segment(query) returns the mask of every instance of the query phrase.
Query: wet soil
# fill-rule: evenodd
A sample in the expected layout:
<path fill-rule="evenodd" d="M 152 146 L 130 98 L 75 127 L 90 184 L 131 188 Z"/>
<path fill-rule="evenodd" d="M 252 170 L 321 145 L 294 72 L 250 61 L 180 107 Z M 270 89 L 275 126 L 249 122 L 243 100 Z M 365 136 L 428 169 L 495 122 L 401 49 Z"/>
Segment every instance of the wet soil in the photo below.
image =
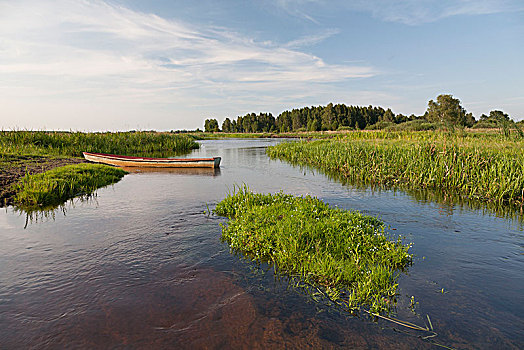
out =
<path fill-rule="evenodd" d="M 0 155 L 0 207 L 12 205 L 14 201 L 15 192 L 12 187 L 18 180 L 27 174 L 33 174 L 45 172 L 54 168 L 72 164 L 84 163 L 88 161 L 80 158 L 60 158 L 44 156 L 7 155 Z"/>

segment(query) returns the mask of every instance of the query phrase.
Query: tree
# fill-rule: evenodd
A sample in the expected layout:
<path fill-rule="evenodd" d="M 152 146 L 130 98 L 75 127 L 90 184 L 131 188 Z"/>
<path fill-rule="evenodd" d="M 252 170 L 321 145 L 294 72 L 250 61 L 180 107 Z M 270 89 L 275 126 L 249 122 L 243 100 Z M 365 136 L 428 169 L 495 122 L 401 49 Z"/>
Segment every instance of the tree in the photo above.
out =
<path fill-rule="evenodd" d="M 232 128 L 232 124 L 229 118 L 226 118 L 223 123 L 222 126 L 222 131 L 225 132 L 233 132 Z"/>
<path fill-rule="evenodd" d="M 460 100 L 452 97 L 452 95 L 442 94 L 437 97 L 437 101 L 430 100 L 428 103 L 428 108 L 426 112 L 426 120 L 433 122 L 439 122 L 451 126 L 472 126 L 474 122 L 474 119 L 471 113 L 467 113 L 465 109 L 460 104 Z"/>
<path fill-rule="evenodd" d="M 409 120 L 408 117 L 402 114 L 397 114 L 394 119 L 394 122 L 398 124 L 406 122 Z"/>
<path fill-rule="evenodd" d="M 331 130 L 333 129 L 333 125 L 332 125 L 335 119 L 335 112 L 333 108 L 333 104 L 329 103 L 323 110 L 321 120 L 321 126 L 322 130 Z"/>
<path fill-rule="evenodd" d="M 395 115 L 392 111 L 392 110 L 388 108 L 381 116 L 378 121 L 393 122 L 395 121 Z"/>
<path fill-rule="evenodd" d="M 204 126 L 205 132 L 216 132 L 220 131 L 218 121 L 215 119 L 206 119 L 205 122 Z"/>
<path fill-rule="evenodd" d="M 510 119 L 509 115 L 499 110 L 491 110 L 489 116 L 487 119 L 499 122 L 510 121 Z"/>

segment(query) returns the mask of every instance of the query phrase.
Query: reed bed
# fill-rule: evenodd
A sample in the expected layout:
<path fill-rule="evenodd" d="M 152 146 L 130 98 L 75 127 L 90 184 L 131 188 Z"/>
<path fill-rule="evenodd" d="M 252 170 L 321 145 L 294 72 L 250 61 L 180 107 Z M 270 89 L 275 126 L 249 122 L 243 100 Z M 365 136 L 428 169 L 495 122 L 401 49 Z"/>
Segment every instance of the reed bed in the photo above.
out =
<path fill-rule="evenodd" d="M 524 146 L 523 142 L 505 141 L 496 136 L 468 135 L 464 137 L 429 133 L 393 133 L 381 132 L 370 135 L 363 134 L 350 136 L 336 140 L 324 140 L 309 142 L 284 143 L 269 148 L 267 152 L 270 157 L 282 159 L 298 165 L 307 165 L 319 168 L 326 172 L 340 175 L 353 183 L 399 188 L 441 190 L 478 200 L 521 205 L 524 203 Z"/>
<path fill-rule="evenodd" d="M 41 155 L 55 155 L 81 157 L 83 151 L 92 152 L 138 156 L 146 154 L 181 154 L 199 147 L 194 137 L 186 135 L 177 135 L 169 133 L 143 132 L 118 132 L 112 133 L 108 132 L 100 133 L 68 132 L 24 131 L 0 131 L 0 153 L 26 154 Z"/>
<path fill-rule="evenodd" d="M 16 191 L 15 202 L 17 206 L 27 208 L 43 207 L 59 205 L 67 200 L 78 196 L 91 194 L 98 188 L 112 184 L 120 180 L 127 173 L 121 169 L 97 164 L 77 164 L 56 168 L 43 173 L 33 174 L 28 174 L 22 178 L 19 182 L 14 185 Z"/>
<path fill-rule="evenodd" d="M 277 271 L 320 288 L 329 298 L 353 311 L 366 307 L 373 313 L 389 311 L 395 300 L 399 271 L 411 263 L 412 257 L 408 252 L 409 246 L 405 246 L 398 240 L 387 239 L 382 222 L 374 217 L 366 216 L 354 211 L 347 211 L 330 207 L 318 199 L 310 196 L 296 197 L 281 193 L 273 194 L 256 194 L 244 187 L 229 195 L 216 206 L 215 213 L 230 219 L 227 225 L 222 225 L 222 237 L 229 244 L 233 251 L 244 254 L 252 259 L 273 263 Z"/>

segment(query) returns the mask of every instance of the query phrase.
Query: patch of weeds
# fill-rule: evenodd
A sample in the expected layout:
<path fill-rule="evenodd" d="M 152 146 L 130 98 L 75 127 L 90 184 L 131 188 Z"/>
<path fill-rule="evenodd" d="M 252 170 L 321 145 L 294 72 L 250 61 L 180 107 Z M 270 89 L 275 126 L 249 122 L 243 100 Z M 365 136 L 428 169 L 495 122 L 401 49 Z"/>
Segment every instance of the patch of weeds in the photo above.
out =
<path fill-rule="evenodd" d="M 391 240 L 385 235 L 383 223 L 376 218 L 363 215 L 358 212 L 332 208 L 320 200 L 311 196 L 297 197 L 281 193 L 274 194 L 261 194 L 253 193 L 245 186 L 230 194 L 215 207 L 215 214 L 231 219 L 226 225 L 222 225 L 222 237 L 235 252 L 240 252 L 255 260 L 273 263 L 277 272 L 296 278 L 321 289 L 326 296 L 355 313 L 362 305 L 374 313 L 387 312 L 393 306 L 397 292 L 399 272 L 412 262 L 412 256 L 408 252 L 409 246 L 403 245 L 400 240 Z"/>
<path fill-rule="evenodd" d="M 47 172 L 24 176 L 19 182 L 13 186 L 16 192 L 15 203 L 17 206 L 29 208 L 34 207 L 40 207 L 60 204 L 71 198 L 92 193 L 97 189 L 119 181 L 126 173 L 124 170 L 117 168 L 96 164 L 79 164 L 75 165 L 70 165 L 53 169 Z"/>

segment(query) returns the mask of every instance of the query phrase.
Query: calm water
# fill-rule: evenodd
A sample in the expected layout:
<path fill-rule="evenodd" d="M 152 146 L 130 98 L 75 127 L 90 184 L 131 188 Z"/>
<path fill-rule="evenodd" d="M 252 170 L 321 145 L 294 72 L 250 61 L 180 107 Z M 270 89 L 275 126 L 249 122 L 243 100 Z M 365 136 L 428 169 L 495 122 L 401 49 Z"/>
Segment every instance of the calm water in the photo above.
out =
<path fill-rule="evenodd" d="M 99 190 L 96 200 L 66 206 L 65 214 L 58 211 L 54 218 L 40 218 L 24 227 L 26 217 L 10 208 L 0 213 L 0 348 L 301 348 L 393 348 L 398 349 L 439 348 L 420 337 L 428 334 L 409 330 L 387 321 L 351 317 L 342 311 L 313 301 L 305 292 L 291 288 L 285 280 L 276 279 L 271 268 L 256 265 L 230 253 L 226 244 L 220 242 L 220 218 L 203 214 L 235 186 L 245 183 L 257 192 L 275 192 L 280 190 L 297 195 L 313 194 L 335 206 L 354 209 L 380 217 L 388 224 L 393 235 L 402 235 L 413 244 L 414 264 L 400 279 L 397 318 L 422 325 L 427 324 L 427 314 L 438 336 L 432 341 L 455 348 L 515 349 L 524 347 L 524 235 L 518 223 L 463 207 L 454 209 L 389 191 L 376 192 L 344 186 L 316 172 L 295 168 L 279 161 L 270 161 L 265 154 L 265 147 L 280 141 L 272 140 L 205 141 L 194 156 L 222 156 L 221 171 L 183 171 L 131 173 L 114 186 Z M 409 309 L 412 295 L 417 303 L 414 310 Z"/>

